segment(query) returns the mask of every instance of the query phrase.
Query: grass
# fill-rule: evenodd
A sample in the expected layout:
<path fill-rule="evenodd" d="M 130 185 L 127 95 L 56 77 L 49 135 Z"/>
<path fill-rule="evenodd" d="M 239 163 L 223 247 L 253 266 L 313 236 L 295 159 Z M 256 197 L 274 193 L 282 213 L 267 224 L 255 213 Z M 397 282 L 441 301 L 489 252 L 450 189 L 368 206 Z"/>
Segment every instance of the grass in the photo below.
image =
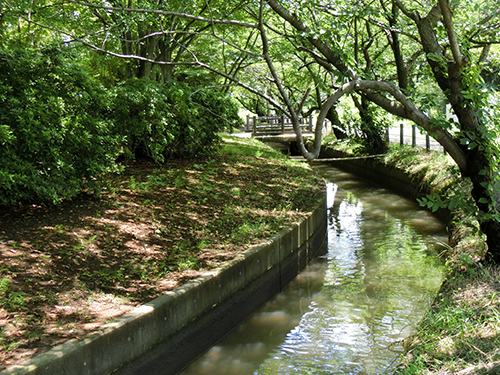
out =
<path fill-rule="evenodd" d="M 471 197 L 471 185 L 469 180 L 461 177 L 458 167 L 449 156 L 441 152 L 427 151 L 421 148 L 414 148 L 406 146 L 392 145 L 389 151 L 382 161 L 387 164 L 402 170 L 412 178 L 412 182 L 419 187 L 423 198 L 418 200 L 430 209 L 435 208 L 432 204 L 432 199 L 426 200 L 425 195 L 437 197 L 451 211 L 451 221 L 447 224 L 450 237 L 450 246 L 443 258 L 451 272 L 456 269 L 464 270 L 479 263 L 483 258 L 486 250 L 485 239 L 479 232 L 477 220 L 469 213 L 475 211 Z M 457 200 L 462 200 L 462 204 L 458 204 Z"/>
<path fill-rule="evenodd" d="M 322 144 L 328 147 L 332 147 L 344 153 L 349 156 L 355 156 L 360 155 L 360 150 L 362 150 L 363 146 L 357 142 L 348 138 L 341 140 L 337 140 L 332 132 L 331 134 L 325 135 L 322 140 Z"/>
<path fill-rule="evenodd" d="M 447 154 L 433 151 L 427 151 L 421 148 L 416 148 L 392 144 L 389 151 L 383 159 L 386 164 L 392 165 L 397 168 L 402 169 L 419 184 L 426 189 L 425 193 L 437 193 L 444 194 L 451 186 L 463 185 L 458 166 L 453 161 Z M 461 186 L 465 193 L 467 193 L 467 187 Z"/>
<path fill-rule="evenodd" d="M 124 174 L 110 178 L 109 186 L 100 199 L 84 196 L 56 207 L 28 206 L 0 215 L 0 369 L 35 355 L 71 338 L 79 338 L 137 305 L 179 285 L 232 258 L 251 244 L 256 243 L 306 214 L 322 195 L 322 181 L 313 175 L 305 163 L 294 163 L 257 141 L 225 136 L 225 145 L 220 154 L 208 159 L 170 163 L 161 168 L 149 163 L 137 162 L 128 166 Z M 500 268 L 483 265 L 484 239 L 473 229 L 475 220 L 456 210 L 455 222 L 451 223 L 452 245 L 442 257 L 448 268 L 448 275 L 428 314 L 421 322 L 417 331 L 404 343 L 407 350 L 398 370 L 399 374 L 499 374 L 500 351 Z M 458 175 L 453 163 L 445 154 L 398 146 L 391 149 L 383 161 L 408 172 L 425 193 L 435 193 L 444 196 L 468 196 L 470 187 Z M 357 150 L 352 144 L 344 144 L 344 150 Z"/>
<path fill-rule="evenodd" d="M 475 267 L 469 268 L 465 271 L 454 271 L 447 279 L 435 300 L 431 310 L 422 321 L 417 332 L 410 339 L 408 343 L 408 351 L 404 360 L 401 364 L 400 374 L 439 374 L 500 373 L 500 283 L 500 267 L 486 267 L 479 264 Z"/>
<path fill-rule="evenodd" d="M 447 267 L 448 274 L 429 312 L 421 322 L 416 333 L 406 341 L 407 353 L 397 374 L 495 374 L 500 373 L 500 269 L 498 265 L 486 266 L 483 260 L 486 249 L 485 239 L 477 229 L 478 224 L 474 217 L 460 209 L 454 201 L 461 199 L 470 202 L 470 181 L 461 178 L 458 168 L 448 155 L 437 152 L 431 152 L 397 145 L 392 148 L 383 161 L 406 171 L 422 189 L 422 193 L 438 196 L 452 211 L 452 220 L 449 224 L 450 241 L 451 245 L 443 255 L 443 260 Z"/>
<path fill-rule="evenodd" d="M 123 174 L 109 176 L 108 186 L 100 198 L 84 195 L 54 207 L 31 205 L 1 211 L 0 220 L 0 370 L 44 351 L 71 338 L 80 338 L 114 318 L 232 259 L 241 252 L 308 214 L 324 195 L 324 182 L 304 163 L 294 162 L 259 142 L 232 137 L 225 137 L 224 145 L 219 153 L 210 158 L 186 161 L 172 161 L 161 167 L 143 159 L 130 163 Z"/>

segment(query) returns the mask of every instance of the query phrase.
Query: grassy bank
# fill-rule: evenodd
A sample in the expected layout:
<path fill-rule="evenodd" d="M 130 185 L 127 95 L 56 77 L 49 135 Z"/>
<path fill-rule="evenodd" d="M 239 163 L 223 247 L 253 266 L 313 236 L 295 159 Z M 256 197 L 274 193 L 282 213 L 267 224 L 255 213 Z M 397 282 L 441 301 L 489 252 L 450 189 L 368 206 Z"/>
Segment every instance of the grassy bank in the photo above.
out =
<path fill-rule="evenodd" d="M 500 266 L 486 266 L 483 260 L 486 248 L 484 237 L 476 231 L 477 225 L 474 219 L 458 209 L 454 209 L 449 227 L 451 237 L 450 246 L 447 252 L 442 254 L 448 273 L 443 285 L 435 299 L 431 309 L 420 324 L 417 333 L 406 342 L 407 354 L 400 367 L 399 374 L 500 374 Z M 426 193 L 437 194 L 444 200 L 450 200 L 451 207 L 457 207 L 452 202 L 454 198 L 471 196 L 469 182 L 460 178 L 458 169 L 448 156 L 438 153 L 406 148 L 394 147 L 384 161 L 403 169 L 412 175 Z M 429 207 L 433 207 L 431 202 L 427 202 Z"/>
<path fill-rule="evenodd" d="M 500 374 L 500 266 L 488 266 L 482 261 L 486 250 L 484 238 L 473 228 L 478 226 L 474 219 L 458 209 L 453 200 L 463 196 L 470 197 L 470 185 L 466 180 L 461 179 L 457 168 L 451 158 L 439 152 L 427 152 L 421 149 L 395 145 L 381 161 L 404 171 L 412 177 L 413 183 L 421 189 L 422 194 L 435 194 L 437 198 L 445 201 L 451 199 L 448 203 L 452 209 L 452 220 L 447 224 L 451 236 L 449 249 L 441 255 L 448 271 L 442 287 L 436 296 L 430 311 L 420 323 L 415 334 L 405 342 L 406 354 L 399 367 L 398 374 L 438 374 L 442 375 L 455 374 Z M 352 155 L 356 154 L 356 146 L 345 143 L 337 147 Z M 437 208 L 432 201 L 426 201 L 427 205 L 431 210 Z"/>
<path fill-rule="evenodd" d="M 306 215 L 324 195 L 324 183 L 303 163 L 293 162 L 258 142 L 236 138 L 226 137 L 221 152 L 207 159 L 186 161 L 171 161 L 162 167 L 145 160 L 137 160 L 128 164 L 123 174 L 109 176 L 108 186 L 100 197 L 86 196 L 52 207 L 34 205 L 0 210 L 0 221 L 0 369 L 29 358 L 71 338 L 82 338 L 119 315 L 220 265 L 246 249 Z"/>

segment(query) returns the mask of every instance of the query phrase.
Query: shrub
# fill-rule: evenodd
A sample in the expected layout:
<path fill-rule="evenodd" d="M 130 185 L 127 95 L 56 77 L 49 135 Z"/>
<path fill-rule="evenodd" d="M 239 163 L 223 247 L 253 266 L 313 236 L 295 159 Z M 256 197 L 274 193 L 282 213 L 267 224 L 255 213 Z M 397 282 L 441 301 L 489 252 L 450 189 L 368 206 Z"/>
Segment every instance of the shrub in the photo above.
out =
<path fill-rule="evenodd" d="M 193 141 L 197 146 L 197 150 L 207 152 L 213 151 L 214 146 L 218 145 L 221 140 L 218 133 L 224 131 L 230 131 L 242 125 L 242 120 L 238 114 L 238 108 L 228 95 L 212 90 L 203 89 L 195 91 L 190 97 L 190 102 L 194 104 L 197 110 L 196 117 L 189 120 L 194 126 L 194 137 Z"/>
<path fill-rule="evenodd" d="M 176 125 L 171 112 L 171 105 L 162 86 L 153 80 L 133 78 L 116 85 L 112 107 L 115 131 L 124 138 L 124 150 L 128 153 L 133 154 L 146 155 L 158 161 L 162 161 L 168 156 L 173 145 Z"/>
<path fill-rule="evenodd" d="M 163 84 L 151 80 L 132 78 L 116 86 L 113 104 L 113 114 L 116 132 L 125 138 L 124 150 L 135 155 L 146 155 L 158 162 L 162 162 L 170 158 L 188 158 L 205 156 L 213 152 L 220 141 L 218 133 L 226 129 L 231 129 L 239 124 L 240 120 L 237 113 L 237 107 L 228 97 L 215 91 L 201 90 L 194 92 L 187 85 L 174 81 Z"/>
<path fill-rule="evenodd" d="M 10 50 L 0 47 L 0 161 L 0 205 L 8 205 L 24 202 L 57 202 L 64 198 L 72 198 L 86 188 L 92 191 L 99 189 L 99 177 L 114 167 L 118 148 L 118 140 L 110 131 L 106 93 L 99 84 L 74 63 L 77 57 L 54 46 L 39 51 L 27 48 Z"/>

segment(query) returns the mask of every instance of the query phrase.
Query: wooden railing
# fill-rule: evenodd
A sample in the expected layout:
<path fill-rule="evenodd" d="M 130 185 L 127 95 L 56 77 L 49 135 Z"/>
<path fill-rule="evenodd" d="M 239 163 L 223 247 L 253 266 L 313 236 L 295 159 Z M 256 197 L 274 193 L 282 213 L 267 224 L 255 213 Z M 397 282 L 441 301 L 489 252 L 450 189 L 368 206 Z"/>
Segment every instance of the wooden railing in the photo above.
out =
<path fill-rule="evenodd" d="M 293 134 L 294 132 L 290 118 L 283 116 L 247 116 L 245 128 L 246 132 L 252 132 L 252 136 L 278 135 L 281 134 Z M 388 142 L 410 145 L 418 147 L 425 147 L 426 149 L 441 150 L 442 146 L 427 135 L 417 135 L 416 126 L 406 127 L 401 123 L 399 129 L 393 128 L 387 129 L 386 137 Z M 314 131 L 312 116 L 299 118 L 301 130 L 305 133 Z"/>
<path fill-rule="evenodd" d="M 259 117 L 255 116 L 251 117 L 247 116 L 246 131 L 252 132 L 252 135 L 275 135 L 289 133 L 294 133 L 293 126 L 290 118 L 283 116 L 263 116 Z M 307 117 L 300 117 L 299 119 L 301 130 L 304 132 L 312 132 L 313 130 L 312 116 Z"/>

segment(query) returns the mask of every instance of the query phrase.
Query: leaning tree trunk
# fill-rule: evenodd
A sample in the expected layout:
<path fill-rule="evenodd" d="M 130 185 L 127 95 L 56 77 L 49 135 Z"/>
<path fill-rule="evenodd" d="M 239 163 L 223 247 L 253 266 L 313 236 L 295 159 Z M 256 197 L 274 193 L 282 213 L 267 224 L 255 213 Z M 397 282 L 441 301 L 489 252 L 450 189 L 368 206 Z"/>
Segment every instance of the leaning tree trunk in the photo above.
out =
<path fill-rule="evenodd" d="M 340 119 L 337 111 L 334 105 L 328 111 L 326 117 L 330 122 L 332 127 L 332 130 L 335 136 L 338 140 L 344 139 L 349 137 L 348 136 L 347 131 L 342 127 L 342 123 Z"/>
<path fill-rule="evenodd" d="M 446 94 L 460 125 L 461 137 L 466 138 L 468 145 L 462 146 L 462 151 L 466 158 L 466 162 L 460 168 L 463 176 L 470 178 L 472 185 L 472 197 L 479 211 L 479 220 L 481 231 L 486 235 L 488 248 L 486 256 L 487 261 L 500 262 L 500 223 L 496 217 L 497 212 L 495 199 L 493 193 L 495 184 L 492 163 L 493 159 L 491 143 L 488 136 L 488 131 L 482 121 L 474 104 L 463 95 L 471 90 L 477 90 L 472 84 L 467 84 L 463 73 L 470 68 L 470 60 L 461 54 L 460 47 L 453 29 L 449 4 L 440 0 L 429 12 L 426 17 L 414 17 L 420 36 L 423 48 L 428 57 L 427 61 L 441 90 Z M 445 24 L 453 57 L 452 59 L 445 56 L 438 40 L 438 36 L 434 26 L 440 19 Z"/>

